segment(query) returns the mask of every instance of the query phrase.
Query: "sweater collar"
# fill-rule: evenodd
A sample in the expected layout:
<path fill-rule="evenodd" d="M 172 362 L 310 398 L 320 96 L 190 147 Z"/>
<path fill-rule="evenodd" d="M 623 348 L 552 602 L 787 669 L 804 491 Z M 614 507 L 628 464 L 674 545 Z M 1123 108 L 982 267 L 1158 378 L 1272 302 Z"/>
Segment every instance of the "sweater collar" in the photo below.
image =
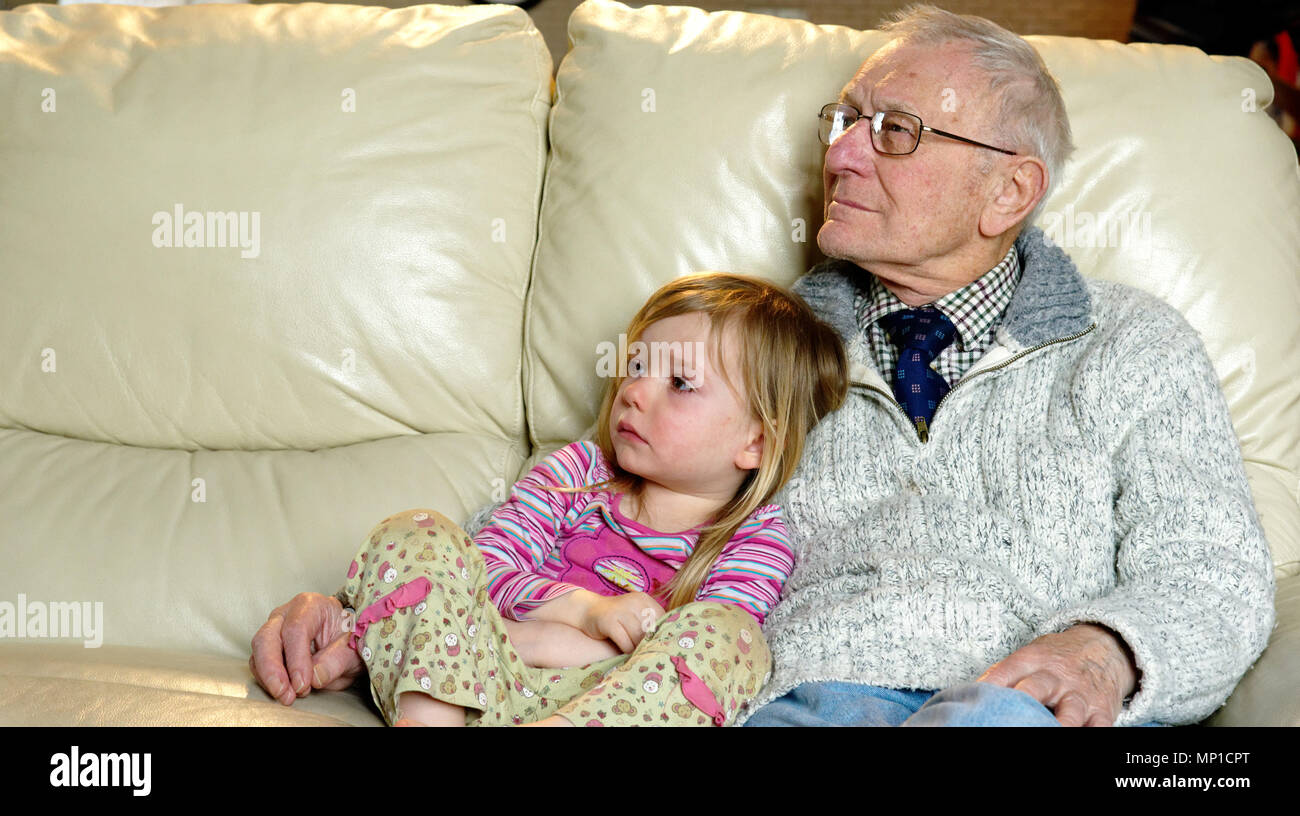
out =
<path fill-rule="evenodd" d="M 1022 276 L 1004 316 L 997 337 L 1006 346 L 1011 341 L 1024 349 L 1081 333 L 1092 324 L 1091 300 L 1084 280 L 1067 254 L 1048 239 L 1038 227 L 1030 226 L 1023 230 L 1015 242 L 1022 266 Z M 794 283 L 793 290 L 803 298 L 820 318 L 837 330 L 850 348 L 860 332 L 854 307 L 855 296 L 859 289 L 865 289 L 869 272 L 849 261 L 830 259 L 819 264 Z"/>

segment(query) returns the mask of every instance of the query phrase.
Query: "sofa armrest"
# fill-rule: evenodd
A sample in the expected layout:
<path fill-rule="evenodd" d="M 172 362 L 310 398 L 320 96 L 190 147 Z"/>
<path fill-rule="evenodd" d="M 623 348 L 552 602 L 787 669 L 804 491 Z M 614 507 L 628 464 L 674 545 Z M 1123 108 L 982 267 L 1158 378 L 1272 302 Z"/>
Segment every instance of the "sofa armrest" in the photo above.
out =
<path fill-rule="evenodd" d="M 1261 657 L 1247 673 L 1223 707 L 1208 719 L 1205 724 L 1215 726 L 1300 726 L 1300 687 L 1295 680 L 1300 674 L 1300 575 L 1277 580 L 1276 597 L 1277 624 Z"/>

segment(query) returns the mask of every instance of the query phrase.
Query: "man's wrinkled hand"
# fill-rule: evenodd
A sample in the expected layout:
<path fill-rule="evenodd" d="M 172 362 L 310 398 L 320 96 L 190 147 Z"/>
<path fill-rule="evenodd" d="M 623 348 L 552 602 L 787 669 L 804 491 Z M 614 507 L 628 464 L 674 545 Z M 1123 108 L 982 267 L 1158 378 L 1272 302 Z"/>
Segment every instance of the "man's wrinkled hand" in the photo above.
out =
<path fill-rule="evenodd" d="M 353 623 L 336 598 L 313 593 L 300 593 L 287 603 L 273 610 L 253 638 L 249 667 L 261 686 L 273 697 L 285 705 L 291 705 L 297 697 L 307 696 L 312 689 L 339 690 L 349 688 L 365 666 L 347 641 Z"/>
<path fill-rule="evenodd" d="M 1131 653 L 1122 639 L 1108 629 L 1094 624 L 1078 624 L 1062 632 L 1041 636 L 988 669 L 978 680 L 1026 692 L 1051 710 L 1062 726 L 1112 726 L 1122 709 L 1123 702 L 1136 688 L 1137 672 Z"/>

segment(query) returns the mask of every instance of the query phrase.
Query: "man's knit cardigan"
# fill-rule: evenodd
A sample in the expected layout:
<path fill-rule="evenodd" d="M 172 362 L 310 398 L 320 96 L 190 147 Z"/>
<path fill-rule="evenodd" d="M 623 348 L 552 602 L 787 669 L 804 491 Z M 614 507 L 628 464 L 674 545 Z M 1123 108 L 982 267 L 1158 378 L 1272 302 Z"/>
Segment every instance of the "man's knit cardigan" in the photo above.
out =
<path fill-rule="evenodd" d="M 842 681 L 898 688 L 939 689 L 978 678 L 987 668 L 1037 637 L 1084 622 L 1097 622 L 1119 634 L 1134 652 L 1140 684 L 1115 724 L 1195 722 L 1218 708 L 1266 645 L 1274 620 L 1272 562 L 1244 473 L 1241 453 L 1216 376 L 1199 336 L 1173 307 L 1132 287 L 1083 279 L 1066 254 L 1031 227 L 1017 241 L 1024 273 L 990 350 L 938 405 L 927 443 L 922 443 L 869 356 L 853 310 L 854 294 L 868 273 L 847 261 L 826 261 L 799 280 L 794 288 L 845 340 L 853 383 L 846 403 L 812 430 L 796 475 L 774 499 L 784 507 L 797 565 L 764 629 L 774 657 L 773 677 L 737 724 L 759 706 L 808 681 Z"/>

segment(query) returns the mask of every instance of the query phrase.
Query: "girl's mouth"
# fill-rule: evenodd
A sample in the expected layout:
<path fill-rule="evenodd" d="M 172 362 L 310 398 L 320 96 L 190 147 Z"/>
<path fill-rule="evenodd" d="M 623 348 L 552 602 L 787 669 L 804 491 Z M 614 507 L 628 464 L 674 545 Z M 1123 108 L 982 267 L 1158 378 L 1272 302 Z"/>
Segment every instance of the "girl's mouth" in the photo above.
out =
<path fill-rule="evenodd" d="M 629 440 L 640 442 L 643 444 L 647 444 L 643 438 L 633 430 L 631 426 L 620 421 L 617 428 L 617 433 L 619 436 Z"/>

